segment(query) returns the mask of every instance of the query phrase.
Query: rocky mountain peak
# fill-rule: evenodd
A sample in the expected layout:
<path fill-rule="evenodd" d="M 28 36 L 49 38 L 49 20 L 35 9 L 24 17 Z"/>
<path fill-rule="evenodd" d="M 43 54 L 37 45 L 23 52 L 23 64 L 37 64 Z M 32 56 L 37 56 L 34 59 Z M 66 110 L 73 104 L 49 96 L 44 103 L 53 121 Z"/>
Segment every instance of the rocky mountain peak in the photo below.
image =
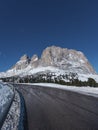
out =
<path fill-rule="evenodd" d="M 30 58 L 25 54 L 19 59 L 23 61 L 25 60 L 28 60 Z"/>
<path fill-rule="evenodd" d="M 52 66 L 57 67 L 64 70 L 72 71 L 82 73 L 95 73 L 94 69 L 93 68 L 90 64 L 87 59 L 82 52 L 70 49 L 64 48 L 53 46 L 49 47 L 47 47 L 43 52 L 41 58 L 41 62 L 42 66 Z"/>
<path fill-rule="evenodd" d="M 12 69 L 17 71 L 18 70 L 24 69 L 25 68 L 29 65 L 30 61 L 30 59 L 26 54 L 24 55 L 20 58 L 20 59 L 12 68 Z"/>
<path fill-rule="evenodd" d="M 39 59 L 37 55 L 35 54 L 34 54 L 31 59 L 30 66 L 31 64 L 32 68 L 37 68 L 39 64 Z"/>
<path fill-rule="evenodd" d="M 31 59 L 31 62 L 34 62 L 38 60 L 38 56 L 35 54 L 34 54 Z"/>

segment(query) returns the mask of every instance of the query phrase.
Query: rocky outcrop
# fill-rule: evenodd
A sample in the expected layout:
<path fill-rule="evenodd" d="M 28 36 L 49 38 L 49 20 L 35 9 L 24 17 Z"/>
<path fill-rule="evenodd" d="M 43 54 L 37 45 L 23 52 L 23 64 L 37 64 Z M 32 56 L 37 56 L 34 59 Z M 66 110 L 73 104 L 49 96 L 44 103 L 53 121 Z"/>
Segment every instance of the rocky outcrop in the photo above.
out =
<path fill-rule="evenodd" d="M 95 73 L 95 71 L 92 66 L 91 66 L 89 62 L 82 52 L 70 49 L 57 47 L 55 46 L 51 46 L 53 47 L 47 47 L 43 52 L 41 58 L 41 65 L 44 66 L 51 66 L 58 67 L 58 68 L 66 70 L 71 71 L 82 73 Z"/>
<path fill-rule="evenodd" d="M 30 64 L 32 68 L 34 68 L 38 67 L 39 63 L 39 60 L 37 55 L 33 55 L 31 59 L 31 60 Z"/>
<path fill-rule="evenodd" d="M 38 57 L 35 53 L 35 55 L 33 55 L 31 59 L 31 63 L 33 63 L 37 61 L 38 61 Z"/>
<path fill-rule="evenodd" d="M 26 55 L 23 55 L 20 59 L 12 68 L 12 69 L 19 70 L 24 69 L 28 66 L 30 62 L 30 58 L 25 54 Z"/>

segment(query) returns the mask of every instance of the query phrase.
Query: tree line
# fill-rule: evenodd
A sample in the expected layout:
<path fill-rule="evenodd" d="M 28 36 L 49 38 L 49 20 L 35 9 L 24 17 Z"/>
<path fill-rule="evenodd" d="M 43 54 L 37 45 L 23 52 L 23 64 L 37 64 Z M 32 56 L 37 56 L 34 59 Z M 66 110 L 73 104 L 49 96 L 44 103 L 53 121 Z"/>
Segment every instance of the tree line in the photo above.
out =
<path fill-rule="evenodd" d="M 45 74 L 40 74 L 30 75 L 23 77 L 16 76 L 12 77 L 1 78 L 2 81 L 5 82 L 20 83 L 55 83 L 64 85 L 75 86 L 87 86 L 94 87 L 98 87 L 98 83 L 92 78 L 88 78 L 88 80 L 86 81 L 82 81 L 78 79 L 78 77 L 77 73 L 72 73 L 60 75 L 56 76 L 56 75 L 52 73 L 49 73 Z"/>

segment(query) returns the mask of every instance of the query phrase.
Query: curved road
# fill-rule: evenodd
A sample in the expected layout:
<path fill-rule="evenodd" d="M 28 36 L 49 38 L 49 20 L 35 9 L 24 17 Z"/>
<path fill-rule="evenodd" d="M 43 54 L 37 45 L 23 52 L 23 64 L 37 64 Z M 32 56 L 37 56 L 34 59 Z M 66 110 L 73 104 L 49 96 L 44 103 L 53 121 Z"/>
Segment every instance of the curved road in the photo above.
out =
<path fill-rule="evenodd" d="M 42 87 L 26 85 L 15 85 L 16 88 L 23 94 L 26 104 L 28 120 L 28 124 L 29 130 L 98 130 L 98 98 L 93 97 L 84 95 L 77 93 L 69 91 L 66 91 L 54 88 Z"/>

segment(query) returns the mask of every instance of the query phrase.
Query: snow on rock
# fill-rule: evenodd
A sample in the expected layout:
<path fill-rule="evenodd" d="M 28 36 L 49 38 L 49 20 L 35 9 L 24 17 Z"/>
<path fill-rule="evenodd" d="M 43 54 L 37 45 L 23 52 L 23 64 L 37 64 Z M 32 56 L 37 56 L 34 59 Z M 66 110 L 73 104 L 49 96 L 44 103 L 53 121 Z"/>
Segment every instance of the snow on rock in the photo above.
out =
<path fill-rule="evenodd" d="M 60 89 L 72 91 L 80 93 L 87 95 L 94 96 L 94 97 L 98 97 L 98 88 L 91 87 L 87 86 L 89 87 L 82 87 L 68 86 L 62 85 L 50 83 L 32 83 L 34 84 L 30 84 L 33 85 L 41 86 L 48 87 L 56 88 Z"/>

